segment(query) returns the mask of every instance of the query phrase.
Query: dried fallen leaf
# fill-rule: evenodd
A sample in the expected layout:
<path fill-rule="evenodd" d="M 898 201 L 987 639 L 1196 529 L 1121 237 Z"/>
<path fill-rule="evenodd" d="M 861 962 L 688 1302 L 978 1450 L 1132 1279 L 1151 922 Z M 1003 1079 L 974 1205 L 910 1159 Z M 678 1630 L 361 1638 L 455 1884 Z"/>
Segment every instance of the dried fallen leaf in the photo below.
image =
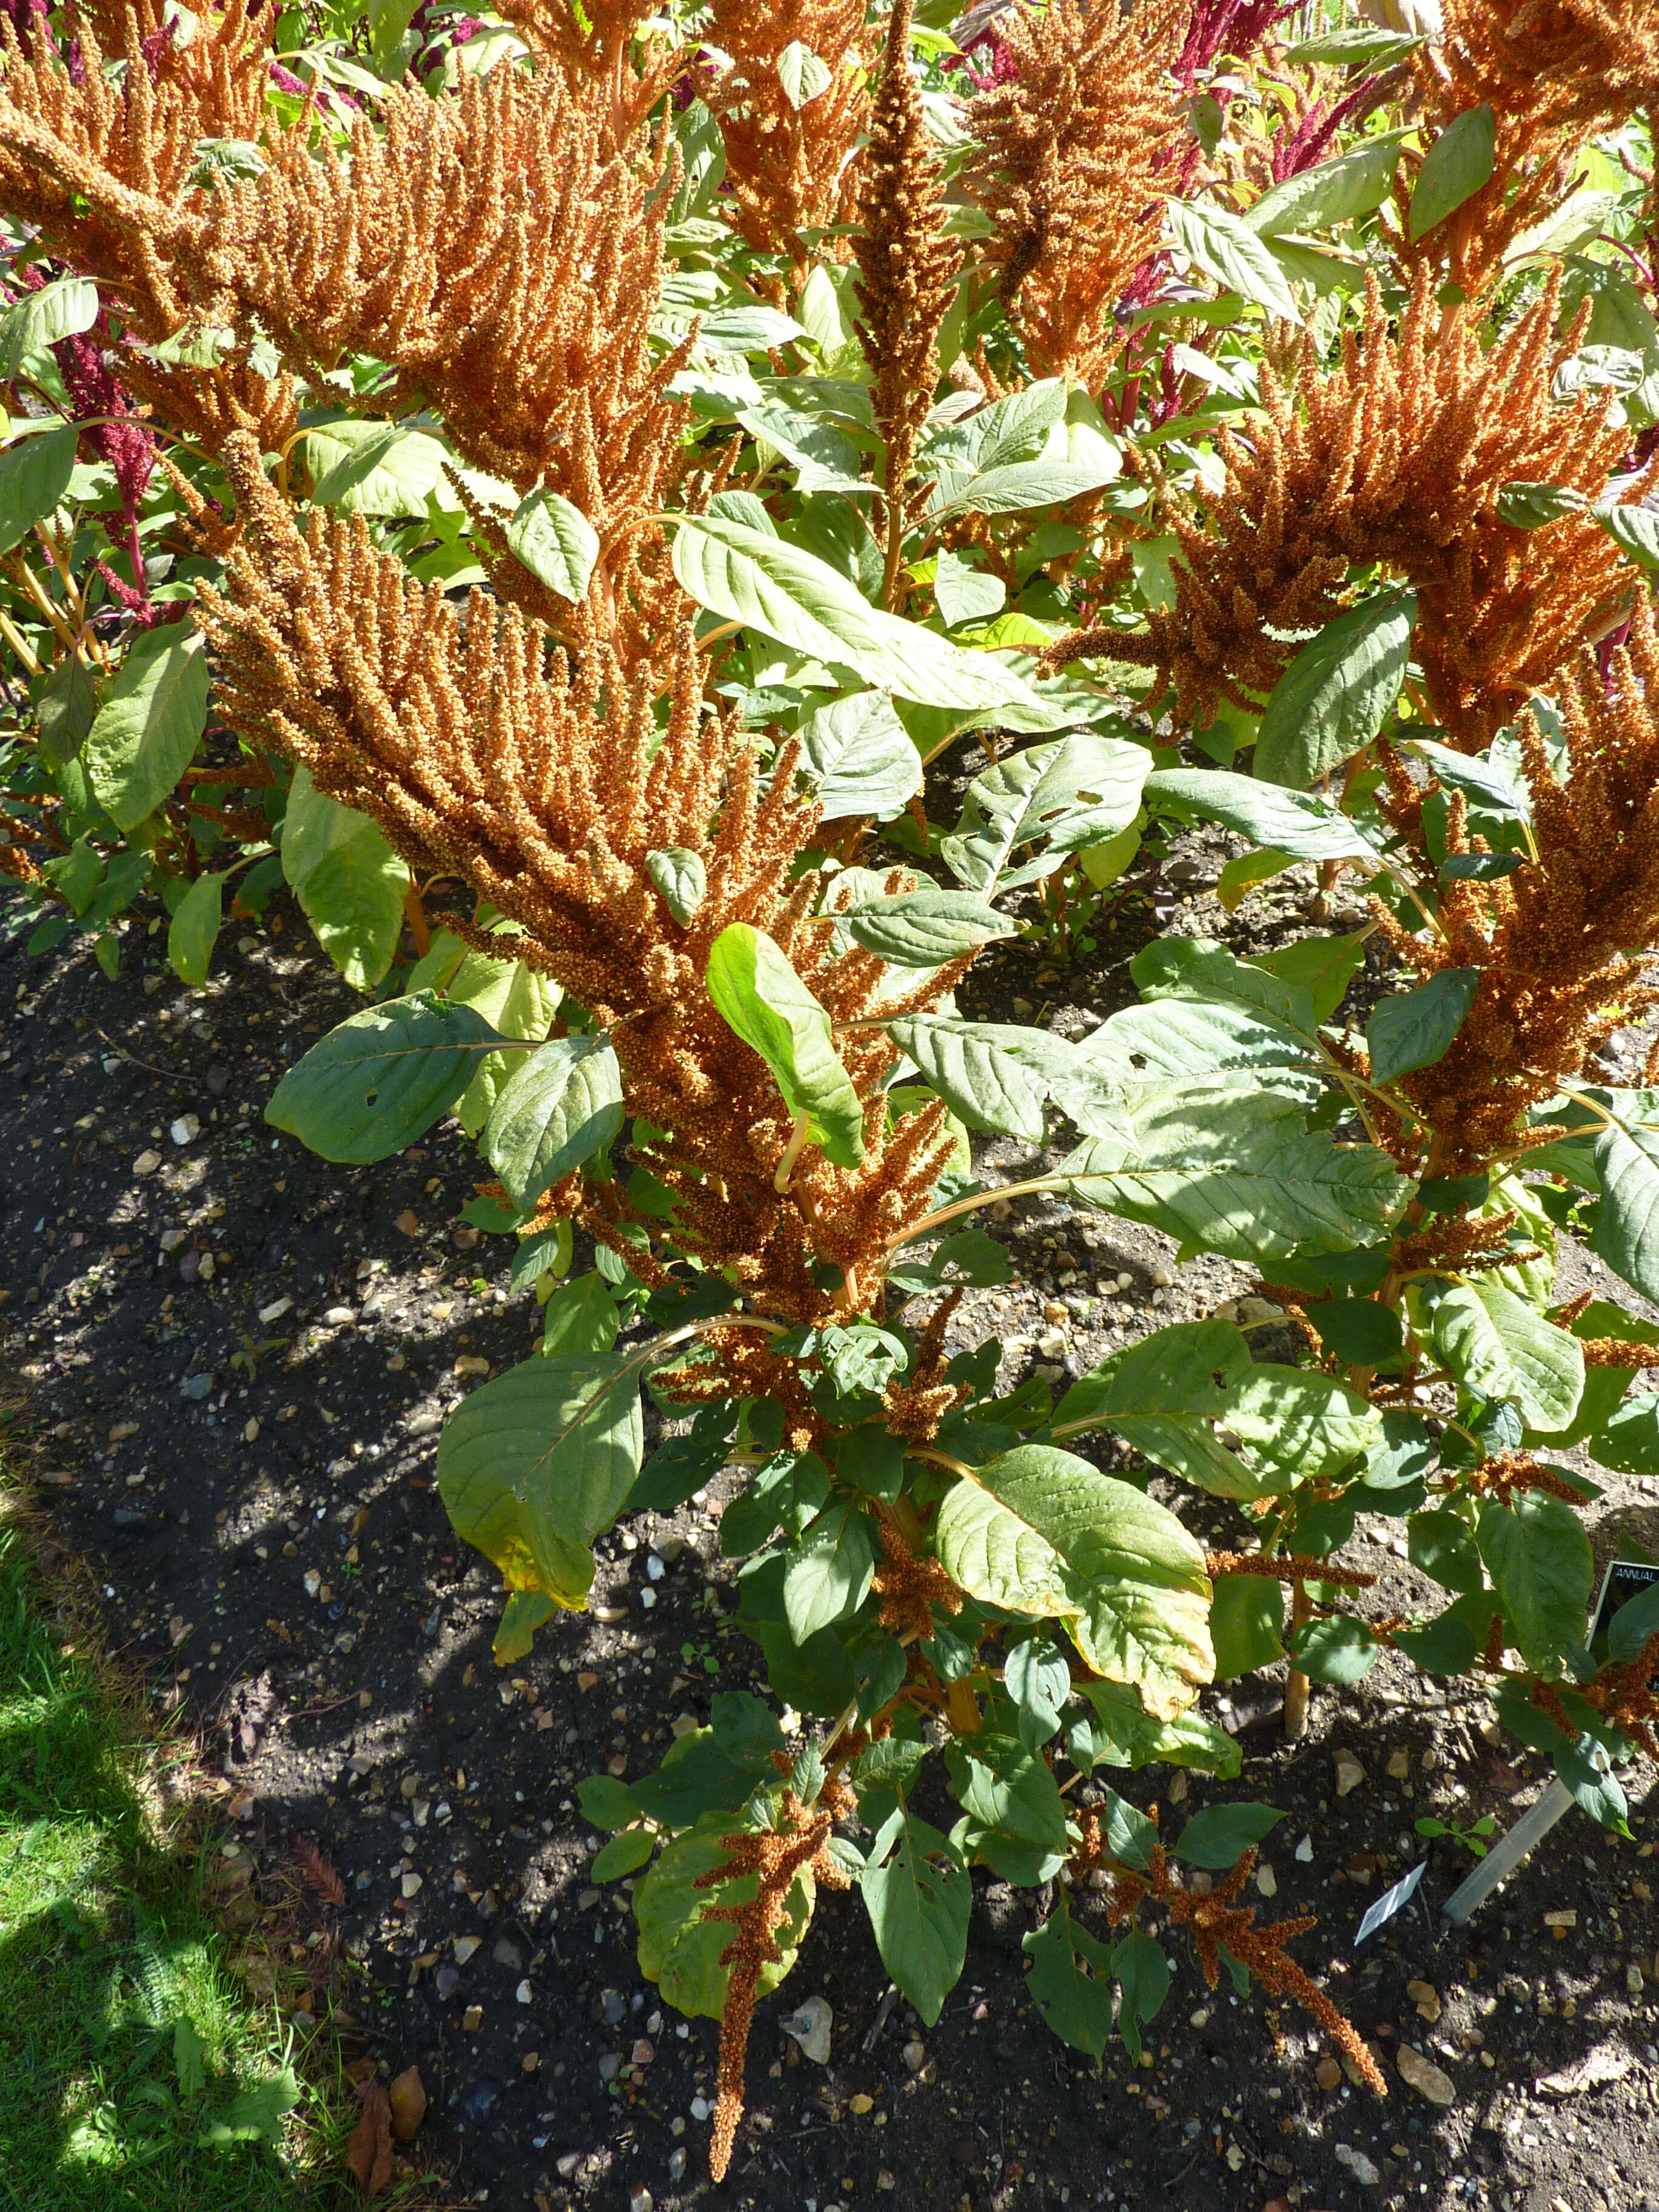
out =
<path fill-rule="evenodd" d="M 362 2088 L 362 2111 L 347 2146 L 346 2160 L 349 2171 L 367 2197 L 374 2198 L 386 2187 L 392 2177 L 393 2157 L 392 2142 L 390 2100 L 385 2087 L 372 2080 Z"/>
<path fill-rule="evenodd" d="M 342 1877 L 312 1838 L 296 1835 L 291 1846 L 293 1856 L 301 1867 L 306 1880 L 329 1905 L 341 1908 L 346 1902 L 346 1893 Z"/>
<path fill-rule="evenodd" d="M 417 1215 L 410 1208 L 406 1208 L 395 1218 L 393 1225 L 406 1237 L 414 1237 L 420 1235 L 422 1224 Z"/>
<path fill-rule="evenodd" d="M 388 2089 L 392 2136 L 400 2142 L 410 2140 L 418 2130 L 428 2107 L 428 2099 L 417 2066 L 411 2065 L 392 2081 Z"/>
<path fill-rule="evenodd" d="M 1455 2102 L 1456 2088 L 1450 2077 L 1408 2044 L 1403 2044 L 1398 2053 L 1395 2063 L 1403 2079 L 1429 2102 L 1443 2107 L 1449 2106 Z"/>

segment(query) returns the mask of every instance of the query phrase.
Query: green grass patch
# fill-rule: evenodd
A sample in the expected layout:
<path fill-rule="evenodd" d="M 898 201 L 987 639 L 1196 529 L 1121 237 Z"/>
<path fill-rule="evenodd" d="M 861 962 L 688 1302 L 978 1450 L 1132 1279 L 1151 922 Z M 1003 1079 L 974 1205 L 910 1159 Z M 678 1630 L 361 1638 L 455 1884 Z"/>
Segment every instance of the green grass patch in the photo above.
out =
<path fill-rule="evenodd" d="M 159 1816 L 154 1734 L 86 1656 L 66 1649 L 37 1610 L 21 1538 L 0 1522 L 0 2209 L 14 2212 L 270 2212 L 340 2201 L 335 2127 L 280 2036 L 230 1975 L 204 1899 L 197 1850 Z"/>

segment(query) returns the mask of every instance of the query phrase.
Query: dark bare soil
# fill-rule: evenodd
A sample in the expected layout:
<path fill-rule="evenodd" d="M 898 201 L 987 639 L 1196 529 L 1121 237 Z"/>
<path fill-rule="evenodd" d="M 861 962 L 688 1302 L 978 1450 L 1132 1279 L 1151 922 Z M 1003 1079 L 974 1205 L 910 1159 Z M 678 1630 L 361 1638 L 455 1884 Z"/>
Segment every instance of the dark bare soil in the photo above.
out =
<path fill-rule="evenodd" d="M 16 935 L 0 939 L 0 1364 L 27 1395 L 39 1493 L 102 1584 L 111 1641 L 199 1731 L 222 1776 L 229 1865 L 247 1869 L 247 1918 L 297 1837 L 313 1838 L 345 1885 L 276 1985 L 301 2028 L 331 1992 L 385 2075 L 418 2064 L 432 2101 L 412 2164 L 492 2212 L 722 2204 L 769 2212 L 896 2206 L 1011 2212 L 1059 2204 L 1208 2212 L 1460 2206 L 1599 2212 L 1659 2209 L 1659 1796 L 1632 1775 L 1633 1846 L 1569 1819 L 1465 1932 L 1443 1932 L 1438 1907 L 1474 1862 L 1412 1832 L 1419 1814 L 1510 1826 L 1542 1782 L 1541 1761 L 1482 1737 L 1483 1706 L 1389 1658 L 1353 1692 L 1317 1692 L 1309 1737 L 1283 1744 L 1271 1674 L 1206 1697 L 1243 1746 L 1243 1777 L 1226 1790 L 1194 1776 L 1176 1814 L 1229 1795 L 1286 1808 L 1257 1880 L 1263 1918 L 1319 1915 L 1293 1949 L 1383 2057 L 1388 2102 L 1316 2069 L 1329 2046 L 1290 2002 L 1206 1990 L 1178 1934 L 1175 1983 L 1144 2065 L 1082 2063 L 1052 2039 L 1024 1994 L 1021 1942 L 1048 1900 L 981 1882 L 965 1978 L 930 2032 L 888 1990 L 857 1897 L 825 1895 L 796 1973 L 757 2014 L 748 2111 L 730 2181 L 714 2191 L 703 2172 L 717 2030 L 665 2012 L 637 1972 L 623 1888 L 592 1886 L 574 1784 L 592 1771 L 643 1771 L 716 1689 L 750 1686 L 755 1649 L 736 1630 L 717 1538 L 722 1492 L 603 1543 L 591 1612 L 560 1619 L 505 1676 L 490 1662 L 495 1576 L 453 1539 L 432 1483 L 442 1417 L 474 1381 L 529 1353 L 540 1321 L 531 1297 L 507 1297 L 507 1246 L 458 1223 L 482 1168 L 453 1126 L 380 1170 L 331 1168 L 266 1128 L 260 1114 L 282 1070 L 351 1004 L 292 913 L 224 947 L 205 990 L 184 990 L 134 926 L 114 985 L 76 947 L 30 963 Z M 956 1335 L 1006 1341 L 1005 1383 L 1032 1364 L 1077 1369 L 1164 1320 L 1191 1317 L 1249 1287 L 1241 1271 L 1203 1260 L 1178 1268 L 1164 1239 L 1038 1201 L 989 1224 L 1011 1242 L 1019 1280 L 963 1306 Z M 1076 1030 L 1131 995 L 1120 963 L 1156 924 L 1133 897 L 1085 973 L 1022 946 L 988 969 L 972 1006 Z M 1219 853 L 1195 839 L 1185 881 L 1159 887 L 1160 921 L 1262 945 L 1305 928 L 1306 880 L 1283 878 L 1230 924 L 1203 891 Z M 1659 1553 L 1659 1485 L 1612 1481 L 1598 1510 L 1598 1553 L 1625 1533 Z M 1422 1600 L 1397 1523 L 1364 1517 L 1344 1559 L 1389 1577 L 1389 1604 Z M 834 2010 L 829 2065 L 808 2062 L 779 2022 L 811 1994 Z M 1419 1899 L 1356 1951 L 1359 1915 L 1428 1850 Z M 1406 2085 L 1395 2057 L 1408 2042 L 1450 2076 L 1455 2101 L 1441 2110 Z M 1137 1802 L 1182 1789 L 1164 1773 L 1124 1781 Z M 1339 1798 L 1336 1754 L 1357 1757 L 1364 1779 Z M 988 1166 L 1030 1172 L 1012 1146 L 994 1146 Z"/>

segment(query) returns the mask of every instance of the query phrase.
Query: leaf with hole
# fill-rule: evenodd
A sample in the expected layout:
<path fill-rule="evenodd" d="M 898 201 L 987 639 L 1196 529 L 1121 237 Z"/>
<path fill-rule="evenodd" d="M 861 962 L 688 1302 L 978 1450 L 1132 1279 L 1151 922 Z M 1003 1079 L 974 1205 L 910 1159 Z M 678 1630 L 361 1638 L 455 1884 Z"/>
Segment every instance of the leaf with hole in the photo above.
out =
<path fill-rule="evenodd" d="M 368 1164 L 388 1158 L 423 1134 L 465 1091 L 480 1051 L 499 1042 L 490 1026 L 470 1007 L 448 1003 L 428 991 L 365 1009 L 333 1030 L 285 1074 L 264 1111 L 270 1125 L 295 1136 L 323 1158 L 340 1164 Z"/>
<path fill-rule="evenodd" d="M 1014 934 L 1013 925 L 972 892 L 930 888 L 896 895 L 849 910 L 844 921 L 854 942 L 891 963 L 930 969 L 972 953 L 985 943 Z"/>

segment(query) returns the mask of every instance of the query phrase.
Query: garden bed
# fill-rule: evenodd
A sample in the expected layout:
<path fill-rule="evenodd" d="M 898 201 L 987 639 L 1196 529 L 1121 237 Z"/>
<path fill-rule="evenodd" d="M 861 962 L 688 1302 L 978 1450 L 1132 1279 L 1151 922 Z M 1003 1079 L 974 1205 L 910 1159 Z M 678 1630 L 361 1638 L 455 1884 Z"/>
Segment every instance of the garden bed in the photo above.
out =
<path fill-rule="evenodd" d="M 1054 2043 L 1024 1993 L 1021 1936 L 1040 1919 L 1037 1894 L 979 1881 L 965 1976 L 931 2031 L 888 1988 L 857 1896 L 822 1895 L 809 1958 L 757 2016 L 747 2115 L 725 2191 L 704 2177 L 717 2026 L 678 2019 L 640 1976 L 624 1889 L 593 1882 L 574 1785 L 592 1771 L 641 1772 L 719 1688 L 761 1687 L 758 1653 L 735 1626 L 718 1528 L 725 1491 L 602 1540 L 590 1612 L 559 1616 L 505 1674 L 490 1662 L 498 1580 L 452 1533 L 433 1486 L 438 1429 L 464 1391 L 531 1349 L 538 1309 L 506 1291 L 509 1247 L 459 1222 L 481 1170 L 452 1123 L 380 1170 L 331 1168 L 262 1122 L 279 1073 L 353 1003 L 293 913 L 222 946 L 207 988 L 183 989 L 135 931 L 112 986 L 82 951 L 27 962 L 17 935 L 0 944 L 0 1097 L 9 1149 L 0 1313 L 6 1368 L 29 1389 L 40 1494 L 103 1587 L 109 1639 L 200 1732 L 254 1886 L 313 1838 L 344 1886 L 280 1996 L 302 2026 L 333 1998 L 387 2075 L 419 2066 L 432 2108 L 405 2160 L 495 2212 L 720 2201 L 738 2206 L 1190 2207 L 1480 2205 L 1620 2211 L 1659 2199 L 1659 1938 L 1653 1801 L 1632 1805 L 1641 1853 L 1570 1819 L 1465 1933 L 1443 1933 L 1438 1906 L 1474 1862 L 1413 1832 L 1417 1816 L 1509 1826 L 1540 1784 L 1546 1762 L 1499 1753 L 1480 1733 L 1480 1694 L 1383 1659 L 1356 1689 L 1316 1692 L 1309 1735 L 1285 1745 L 1272 1673 L 1206 1692 L 1203 1709 L 1237 1734 L 1245 1763 L 1233 1786 L 1190 1776 L 1182 1813 L 1233 1795 L 1285 1808 L 1255 1880 L 1263 1918 L 1319 1914 L 1292 1948 L 1388 2062 L 1388 2103 L 1341 2078 L 1313 2025 L 1289 2003 L 1206 1990 L 1179 1936 L 1176 1982 L 1141 2069 L 1115 2047 L 1101 2069 Z M 1210 1258 L 1176 1266 L 1168 1239 L 1041 1198 L 986 1224 L 1010 1244 L 1017 1279 L 963 1304 L 952 1340 L 1004 1340 L 1006 1384 L 1030 1364 L 1079 1369 L 1164 1321 L 1194 1318 L 1249 1288 L 1245 1272 Z M 969 1010 L 1080 1030 L 1130 996 L 1121 961 L 1154 926 L 1137 896 L 1084 974 L 1024 942 L 975 972 Z M 1234 923 L 1204 891 L 1215 856 L 1196 838 L 1157 889 L 1168 921 L 1252 949 L 1304 929 L 1305 871 L 1249 899 Z M 1597 1474 L 1606 1494 L 1588 1514 L 1600 1559 L 1626 1534 L 1659 1553 L 1659 1483 Z M 1364 1516 L 1344 1560 L 1388 1577 L 1388 1605 L 1429 1602 L 1394 1523 Z M 1428 1850 L 1419 1899 L 1356 1951 L 1359 1916 Z M 808 2057 L 779 2023 L 814 1995 L 831 2008 L 829 2063 Z M 1393 2061 L 1410 2042 L 1454 2084 L 1443 2110 L 1407 2087 Z M 1012 1179 L 1024 1156 L 995 1139 L 985 1164 Z M 1114 1778 L 1144 1805 L 1154 1774 Z M 1593 1279 L 1569 1252 L 1563 1289 Z M 1339 1754 L 1364 1777 L 1339 1795 Z"/>

